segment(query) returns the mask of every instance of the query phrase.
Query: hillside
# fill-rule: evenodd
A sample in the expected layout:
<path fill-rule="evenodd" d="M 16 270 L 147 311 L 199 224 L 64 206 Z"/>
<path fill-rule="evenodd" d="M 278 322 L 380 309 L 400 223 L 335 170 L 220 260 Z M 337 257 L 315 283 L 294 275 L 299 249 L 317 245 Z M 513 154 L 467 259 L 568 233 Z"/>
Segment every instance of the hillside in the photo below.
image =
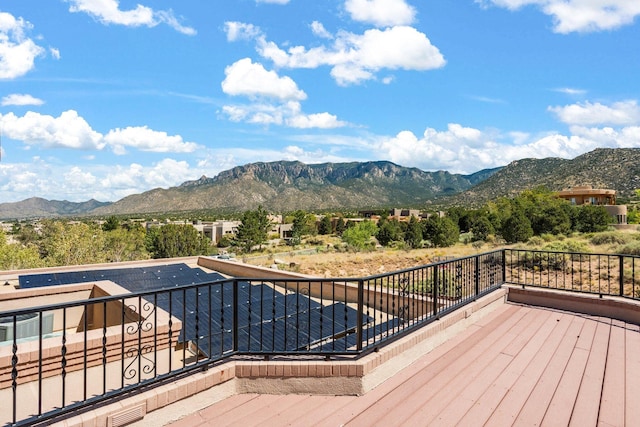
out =
<path fill-rule="evenodd" d="M 640 188 L 640 149 L 625 148 L 621 149 L 598 149 L 570 160 L 557 158 L 517 160 L 505 167 L 483 170 L 470 175 L 452 174 L 446 171 L 428 172 L 383 161 L 374 162 L 330 163 L 309 165 L 294 161 L 284 161 L 248 164 L 225 171 L 212 178 L 204 176 L 169 189 L 156 189 L 126 197 L 114 203 L 101 203 L 94 200 L 82 203 L 63 202 L 32 198 L 21 202 L 0 204 L 0 219 L 78 215 L 140 214 L 149 213 L 211 210 L 234 213 L 256 208 L 259 204 L 272 212 L 284 212 L 300 209 L 312 211 L 335 209 L 340 210 L 391 207 L 445 207 L 453 205 L 477 206 L 502 196 L 512 196 L 526 189 L 545 186 L 554 191 L 580 185 L 617 189 L 621 197 L 631 197 L 635 189 Z"/>
<path fill-rule="evenodd" d="M 617 190 L 620 197 L 632 197 L 634 189 L 640 188 L 640 149 L 632 148 L 621 148 L 619 149 L 597 149 L 570 160 L 557 158 L 535 159 L 522 159 L 511 163 L 474 187 L 454 196 L 441 199 L 439 203 L 446 204 L 479 205 L 502 196 L 513 196 L 526 189 L 544 186 L 554 191 L 582 185 L 591 185 L 595 188 L 607 188 Z"/>
<path fill-rule="evenodd" d="M 388 162 L 304 164 L 300 162 L 279 161 L 268 163 L 252 163 L 222 172 L 213 178 L 202 177 L 198 180 L 185 182 L 178 187 L 166 189 L 155 189 L 141 194 L 129 196 L 111 205 L 96 209 L 92 214 L 142 213 L 187 210 L 215 209 L 225 211 L 242 211 L 255 208 L 259 205 L 273 211 L 283 212 L 298 209 L 312 210 L 394 206 L 419 206 L 440 196 L 457 193 L 469 188 L 475 183 L 492 174 L 495 170 L 481 172 L 467 176 L 454 174 L 444 171 L 426 172 L 416 168 L 407 168 Z"/>
<path fill-rule="evenodd" d="M 68 215 L 84 215 L 100 207 L 108 206 L 111 203 L 99 202 L 93 199 L 86 202 L 77 203 L 65 201 L 46 200 L 46 199 L 34 197 L 18 202 L 0 204 L 0 219 L 6 219 L 41 218 L 54 217 Z"/>

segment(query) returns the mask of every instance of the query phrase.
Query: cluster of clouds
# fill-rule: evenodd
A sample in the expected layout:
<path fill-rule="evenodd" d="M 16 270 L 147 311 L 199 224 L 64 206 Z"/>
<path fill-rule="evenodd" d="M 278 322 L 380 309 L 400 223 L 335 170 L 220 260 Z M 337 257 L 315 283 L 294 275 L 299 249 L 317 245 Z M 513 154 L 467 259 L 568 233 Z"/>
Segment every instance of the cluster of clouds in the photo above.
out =
<path fill-rule="evenodd" d="M 250 58 L 244 58 L 227 67 L 225 71 L 226 78 L 221 84 L 223 92 L 232 96 L 244 96 L 253 101 L 248 104 L 224 105 L 222 111 L 230 120 L 238 122 L 245 122 L 264 125 L 284 125 L 294 128 L 335 128 L 345 126 L 347 122 L 339 121 L 335 115 L 327 113 L 303 114 L 300 101 L 307 99 L 307 94 L 288 76 L 279 76 L 274 70 L 266 70 L 262 64 L 253 62 Z"/>
<path fill-rule="evenodd" d="M 553 30 L 558 33 L 565 34 L 575 32 L 590 32 L 616 29 L 632 23 L 640 14 L 640 2 L 633 0 L 474 0 L 485 7 L 491 5 L 512 10 L 517 10 L 527 6 L 538 7 L 543 13 L 552 17 L 554 24 Z"/>
<path fill-rule="evenodd" d="M 459 124 L 449 124 L 447 130 L 438 130 L 428 127 L 420 137 L 409 131 L 399 132 L 395 137 L 381 140 L 375 148 L 392 161 L 403 165 L 420 167 L 426 169 L 444 169 L 452 172 L 469 173 L 485 168 L 501 166 L 522 158 L 542 158 L 549 157 L 572 158 L 596 148 L 640 148 L 640 108 L 635 99 L 607 104 L 596 102 L 584 102 L 560 106 L 549 107 L 548 111 L 556 116 L 558 120 L 568 126 L 570 133 L 550 132 L 533 135 L 516 131 L 505 133 L 495 130 L 482 130 L 463 126 Z"/>
<path fill-rule="evenodd" d="M 44 195 L 49 199 L 60 200 L 85 201 L 91 198 L 102 201 L 114 201 L 131 194 L 139 193 L 149 188 L 168 187 L 193 178 L 195 170 L 186 162 L 168 158 L 147 166 L 137 163 L 111 166 L 95 165 L 74 166 L 70 165 L 55 165 L 35 155 L 31 162 L 19 163 L 0 163 L 0 189 L 3 193 L 5 200 L 22 200 L 28 195 Z"/>
<path fill-rule="evenodd" d="M 154 27 L 160 24 L 165 24 L 183 34 L 190 35 L 196 35 L 196 30 L 190 27 L 182 25 L 179 20 L 171 10 L 154 10 L 150 7 L 139 4 L 135 9 L 127 10 L 121 10 L 118 0 L 65 0 L 70 4 L 69 11 L 86 13 L 99 22 L 107 25 L 111 24 L 128 26 L 129 27 L 137 27 L 141 26 Z"/>
<path fill-rule="evenodd" d="M 445 67 L 446 61 L 438 48 L 434 46 L 425 34 L 410 25 L 416 20 L 416 9 L 403 0 L 345 0 L 344 7 L 351 20 L 372 26 L 361 34 L 340 30 L 332 35 L 320 21 L 311 22 L 310 30 L 323 44 L 309 48 L 299 45 L 284 48 L 269 39 L 260 28 L 250 23 L 231 21 L 225 23 L 224 27 L 229 43 L 241 40 L 255 42 L 257 52 L 261 59 L 273 65 L 274 69 L 269 70 L 261 63 L 244 57 L 225 69 L 226 78 L 222 83 L 223 92 L 231 96 L 243 96 L 249 99 L 249 103 L 223 106 L 222 111 L 230 120 L 267 125 L 274 124 L 297 128 L 334 128 L 349 125 L 328 112 L 309 114 L 302 113 L 300 101 L 306 99 L 306 95 L 289 76 L 278 74 L 283 69 L 315 69 L 329 66 L 331 76 L 339 86 L 357 85 L 370 80 L 379 80 L 387 84 L 393 81 L 393 75 L 378 77 L 380 73 L 401 69 L 423 71 Z M 270 3 L 287 4 L 287 0 Z"/>
<path fill-rule="evenodd" d="M 88 151 L 86 158 L 93 158 L 96 151 L 109 149 L 115 154 L 121 154 L 130 149 L 160 153 L 199 151 L 194 162 L 166 158 L 149 165 L 136 164 L 108 166 L 87 161 L 82 165 L 55 165 L 36 156 L 30 163 L 0 163 L 0 189 L 6 197 L 28 194 L 46 194 L 52 197 L 86 200 L 91 197 L 101 200 L 115 200 L 151 188 L 172 186 L 204 174 L 208 176 L 242 163 L 253 162 L 258 156 L 262 161 L 297 160 L 309 163 L 380 159 L 428 170 L 445 170 L 455 173 L 472 173 L 481 169 L 505 165 L 512 161 L 528 157 L 538 158 L 549 157 L 572 158 L 596 148 L 640 147 L 640 108 L 634 99 L 610 103 L 582 102 L 548 108 L 548 112 L 568 127 L 569 133 L 551 132 L 531 134 L 516 131 L 506 132 L 495 129 L 478 129 L 451 122 L 446 129 L 426 128 L 421 135 L 405 129 L 393 136 L 367 135 L 354 136 L 334 135 L 309 135 L 292 137 L 285 147 L 270 146 L 259 149 L 225 148 L 214 149 L 200 147 L 177 136 L 172 136 L 143 127 L 133 127 L 111 130 L 103 135 L 93 129 L 72 109 L 55 118 L 30 112 L 19 118 L 10 113 L 0 117 L 3 133 L 11 138 L 24 141 L 26 148 L 42 147 Z"/>
<path fill-rule="evenodd" d="M 55 117 L 30 111 L 19 117 L 11 112 L 0 116 L 0 127 L 4 136 L 15 140 L 22 141 L 27 149 L 35 147 L 51 149 L 64 148 L 68 149 L 100 151 L 108 147 L 117 155 L 127 154 L 127 148 L 132 148 L 140 151 L 160 153 L 190 153 L 198 149 L 199 145 L 193 142 L 184 141 L 180 135 L 169 135 L 165 132 L 157 131 L 150 129 L 146 126 L 119 128 L 113 129 L 104 135 L 94 130 L 85 119 L 73 110 L 68 110 Z"/>
<path fill-rule="evenodd" d="M 0 80 L 17 78 L 26 74 L 34 68 L 36 58 L 45 56 L 47 52 L 55 59 L 60 59 L 60 51 L 53 47 L 43 48 L 28 34 L 33 30 L 33 25 L 21 17 L 16 17 L 9 13 L 0 11 Z M 183 34 L 190 35 L 196 35 L 196 30 L 190 27 L 182 25 L 179 20 L 171 10 L 155 10 L 149 7 L 138 4 L 136 8 L 131 10 L 121 10 L 118 0 L 63 0 L 69 3 L 69 11 L 73 13 L 86 13 L 102 24 L 109 25 L 121 25 L 131 27 L 137 27 L 141 26 L 154 27 L 160 24 L 165 24 Z"/>
<path fill-rule="evenodd" d="M 427 128 L 421 135 L 405 129 L 392 136 L 370 135 L 351 137 L 327 132 L 352 125 L 329 112 L 305 113 L 302 106 L 309 96 L 286 71 L 293 70 L 327 69 L 330 76 L 340 88 L 369 82 L 393 83 L 395 70 L 427 71 L 446 67 L 445 57 L 424 33 L 415 28 L 418 11 L 405 0 L 344 0 L 342 6 L 347 18 L 367 28 L 358 33 L 341 29 L 331 32 L 319 20 L 309 24 L 309 31 L 316 38 L 312 46 L 274 42 L 258 25 L 230 20 L 223 25 L 228 42 L 249 42 L 255 45 L 257 58 L 241 57 L 226 67 L 221 92 L 240 102 L 223 105 L 219 112 L 228 120 L 265 126 L 282 126 L 297 129 L 325 129 L 324 135 L 297 135 L 285 148 L 275 147 L 261 150 L 207 149 L 178 135 L 172 135 L 143 126 L 133 126 L 98 132 L 75 110 L 64 111 L 57 117 L 30 111 L 21 116 L 11 113 L 0 115 L 0 128 L 3 136 L 22 142 L 26 150 L 39 148 L 87 151 L 87 158 L 96 158 L 94 153 L 108 151 L 120 156 L 132 150 L 156 153 L 201 153 L 196 163 L 166 158 L 146 166 L 139 163 L 111 166 L 89 163 L 82 165 L 56 165 L 35 155 L 30 163 L 0 163 L 0 190 L 7 195 L 44 194 L 69 195 L 80 201 L 91 197 L 101 200 L 113 200 L 154 187 L 168 187 L 203 174 L 211 175 L 240 163 L 262 160 L 300 160 L 308 163 L 370 160 L 372 155 L 406 166 L 469 173 L 485 168 L 500 166 L 524 157 L 556 157 L 571 158 L 597 147 L 640 147 L 640 107 L 635 99 L 608 103 L 587 101 L 561 106 L 549 106 L 547 111 L 568 128 L 568 134 L 554 131 L 537 134 L 466 127 L 458 123 L 450 123 L 446 129 Z M 553 19 L 553 30 L 560 34 L 612 30 L 632 23 L 640 13 L 640 2 L 628 0 L 474 0 L 483 7 L 499 7 L 514 11 L 527 7 L 536 8 Z M 22 18 L 0 11 L 0 81 L 21 77 L 33 69 L 38 57 L 62 58 L 57 48 L 43 46 L 43 39 L 30 36 L 33 26 Z M 151 27 L 166 25 L 185 35 L 196 35 L 196 30 L 183 24 L 171 10 L 157 10 L 141 4 L 124 11 L 117 0 L 64 0 L 72 13 L 85 13 L 101 24 L 134 27 Z M 0 100 L 1 106 L 41 106 L 45 101 L 28 94 L 8 94 Z M 258 4 L 287 5 L 291 0 L 256 0 Z M 582 90 L 566 88 L 559 91 L 570 95 L 586 95 Z"/>
<path fill-rule="evenodd" d="M 0 80 L 7 79 L 13 79 L 26 74 L 34 67 L 35 59 L 45 54 L 46 50 L 26 35 L 31 30 L 32 26 L 29 22 L 5 12 L 0 12 Z"/>

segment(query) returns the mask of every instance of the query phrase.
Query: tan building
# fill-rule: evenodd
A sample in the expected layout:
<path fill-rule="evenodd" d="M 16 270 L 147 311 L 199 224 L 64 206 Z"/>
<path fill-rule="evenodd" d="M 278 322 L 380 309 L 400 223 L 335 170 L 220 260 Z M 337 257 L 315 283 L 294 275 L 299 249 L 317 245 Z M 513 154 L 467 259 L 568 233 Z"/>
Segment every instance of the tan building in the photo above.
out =
<path fill-rule="evenodd" d="M 584 205 L 592 205 L 603 206 L 611 216 L 615 218 L 618 225 L 627 225 L 627 205 L 616 205 L 616 190 L 608 189 L 595 189 L 590 186 L 577 186 L 558 192 L 558 197 L 567 200 L 573 205 L 579 206 Z"/>

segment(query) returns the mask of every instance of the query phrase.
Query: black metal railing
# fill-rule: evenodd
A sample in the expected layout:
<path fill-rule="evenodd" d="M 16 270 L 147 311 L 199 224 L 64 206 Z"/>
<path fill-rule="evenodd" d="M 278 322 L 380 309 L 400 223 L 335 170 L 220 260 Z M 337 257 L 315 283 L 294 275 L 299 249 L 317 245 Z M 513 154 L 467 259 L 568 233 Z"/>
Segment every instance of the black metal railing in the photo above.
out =
<path fill-rule="evenodd" d="M 344 279 L 226 279 L 162 289 L 0 312 L 0 375 L 0 397 L 8 409 L 0 412 L 0 424 L 17 425 L 45 424 L 60 416 L 147 386 L 207 368 L 211 364 L 236 355 L 256 355 L 267 358 L 279 355 L 333 356 L 362 354 L 452 311 L 501 286 L 505 281 L 505 250 L 491 252 L 364 278 Z"/>
<path fill-rule="evenodd" d="M 574 253 L 526 250 L 507 249 L 504 256 L 505 264 L 505 282 L 521 286 L 538 287 L 594 294 L 616 296 L 634 299 L 640 299 L 640 257 L 636 256 L 617 254 Z"/>

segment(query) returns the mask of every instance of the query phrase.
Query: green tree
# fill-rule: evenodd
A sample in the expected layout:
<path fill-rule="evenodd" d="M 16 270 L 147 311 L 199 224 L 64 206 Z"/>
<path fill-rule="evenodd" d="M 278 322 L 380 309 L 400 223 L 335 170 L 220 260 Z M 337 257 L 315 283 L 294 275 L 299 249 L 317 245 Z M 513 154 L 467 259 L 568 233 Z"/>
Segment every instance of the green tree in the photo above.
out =
<path fill-rule="evenodd" d="M 571 207 L 565 200 L 557 199 L 547 202 L 542 205 L 537 205 L 535 211 L 530 215 L 532 228 L 535 235 L 548 233 L 553 234 L 568 234 L 571 230 L 572 225 L 570 213 Z"/>
<path fill-rule="evenodd" d="M 118 218 L 112 215 L 108 217 L 106 221 L 103 223 L 102 228 L 103 231 L 111 231 L 120 228 L 120 222 Z"/>
<path fill-rule="evenodd" d="M 42 267 L 45 266 L 43 260 L 41 260 L 38 248 L 34 245 L 24 246 L 19 243 L 8 243 L 4 231 L 0 230 L 0 270 L 13 270 Z"/>
<path fill-rule="evenodd" d="M 104 232 L 96 223 L 74 223 L 52 220 L 42 222 L 42 237 L 39 241 L 39 247 L 42 258 L 44 258 L 46 265 L 51 266 L 72 265 L 102 263 L 107 261 L 104 249 Z"/>
<path fill-rule="evenodd" d="M 27 247 L 30 244 L 36 244 L 40 241 L 41 237 L 35 229 L 32 223 L 27 223 L 19 226 L 13 233 L 14 237 L 22 244 Z"/>
<path fill-rule="evenodd" d="M 331 219 L 329 215 L 328 215 L 323 216 L 323 217 L 319 223 L 318 228 L 318 234 L 323 235 L 327 235 L 332 233 L 332 226 Z"/>
<path fill-rule="evenodd" d="M 342 235 L 346 228 L 346 224 L 344 219 L 343 217 L 339 217 L 336 223 L 335 232 L 338 236 L 342 236 Z"/>
<path fill-rule="evenodd" d="M 577 211 L 576 218 L 576 229 L 581 232 L 597 232 L 606 230 L 612 221 L 612 218 L 603 206 L 585 205 L 583 206 L 576 207 Z"/>
<path fill-rule="evenodd" d="M 379 243 L 383 246 L 388 246 L 391 242 L 403 240 L 403 235 L 402 228 L 397 220 L 393 219 L 391 220 L 380 221 L 378 224 L 378 231 L 376 236 Z"/>
<path fill-rule="evenodd" d="M 533 230 L 531 226 L 531 223 L 525 214 L 523 210 L 514 210 L 510 217 L 505 220 L 501 232 L 502 236 L 507 243 L 525 242 L 526 241 L 533 236 Z"/>
<path fill-rule="evenodd" d="M 292 217 L 292 237 L 289 243 L 294 246 L 300 244 L 303 236 L 308 235 L 312 235 L 316 233 L 316 219 L 315 215 L 307 213 L 301 210 L 298 210 L 293 213 Z"/>
<path fill-rule="evenodd" d="M 373 236 L 377 233 L 377 227 L 375 223 L 368 221 L 359 222 L 345 230 L 342 235 L 342 240 L 354 249 L 361 250 L 369 245 Z"/>
<path fill-rule="evenodd" d="M 470 230 L 473 236 L 471 241 L 486 241 L 487 237 L 491 234 L 496 233 L 493 225 L 487 216 L 477 216 L 473 221 Z"/>
<path fill-rule="evenodd" d="M 441 218 L 434 214 L 433 216 L 429 217 L 424 226 L 424 238 L 430 241 L 433 246 L 440 247 L 446 247 L 451 246 L 458 242 L 460 233 L 459 230 L 458 225 L 453 222 L 450 218 L 446 217 Z"/>
<path fill-rule="evenodd" d="M 250 252 L 256 246 L 260 246 L 267 241 L 268 233 L 271 227 L 271 224 L 268 218 L 268 213 L 260 205 L 257 210 L 251 210 L 245 211 L 242 217 L 241 222 L 237 229 L 236 240 L 241 246 L 246 253 Z"/>
<path fill-rule="evenodd" d="M 418 248 L 421 246 L 423 238 L 423 227 L 422 225 L 415 216 L 411 216 L 411 217 L 408 223 L 406 232 L 404 234 L 404 240 L 410 248 Z"/>
<path fill-rule="evenodd" d="M 105 233 L 105 250 L 108 261 L 113 262 L 117 262 L 139 260 L 148 259 L 150 255 L 146 248 L 145 238 L 147 237 L 143 227 L 138 226 L 136 227 L 122 227 L 114 229 Z"/>
<path fill-rule="evenodd" d="M 630 224 L 636 224 L 640 223 L 640 212 L 636 209 L 631 209 L 628 211 L 627 218 L 627 223 Z"/>
<path fill-rule="evenodd" d="M 168 258 L 188 256 L 203 255 L 208 254 L 210 247 L 210 242 L 206 237 L 202 235 L 192 226 L 188 224 L 168 224 L 163 226 L 153 228 L 149 230 L 147 242 L 147 248 L 154 258 Z"/>

